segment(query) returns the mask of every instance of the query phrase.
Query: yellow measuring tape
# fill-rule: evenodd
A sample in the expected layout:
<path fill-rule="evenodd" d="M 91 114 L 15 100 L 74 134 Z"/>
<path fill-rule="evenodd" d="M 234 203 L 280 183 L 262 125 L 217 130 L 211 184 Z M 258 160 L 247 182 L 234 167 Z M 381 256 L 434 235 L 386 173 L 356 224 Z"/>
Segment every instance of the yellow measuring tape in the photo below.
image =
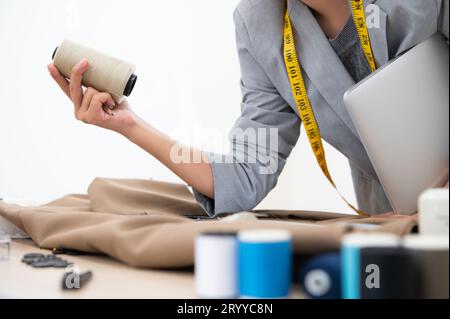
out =
<path fill-rule="evenodd" d="M 352 0 L 352 9 L 354 22 L 360 39 L 361 46 L 363 50 L 372 72 L 376 71 L 377 68 L 373 53 L 370 39 L 368 31 L 366 22 L 365 11 L 363 3 L 363 0 Z"/>
<path fill-rule="evenodd" d="M 291 87 L 297 107 L 311 146 L 317 161 L 323 173 L 348 206 L 360 215 L 366 217 L 370 215 L 358 209 L 348 201 L 339 191 L 329 171 L 325 153 L 320 132 L 307 92 L 296 51 L 293 31 L 288 11 L 286 11 L 284 29 L 284 56 L 285 64 Z M 361 40 L 361 45 L 371 67 L 372 71 L 376 71 L 376 66 L 365 21 L 364 7 L 361 0 L 352 0 L 352 6 L 353 14 L 355 18 L 355 24 Z"/>

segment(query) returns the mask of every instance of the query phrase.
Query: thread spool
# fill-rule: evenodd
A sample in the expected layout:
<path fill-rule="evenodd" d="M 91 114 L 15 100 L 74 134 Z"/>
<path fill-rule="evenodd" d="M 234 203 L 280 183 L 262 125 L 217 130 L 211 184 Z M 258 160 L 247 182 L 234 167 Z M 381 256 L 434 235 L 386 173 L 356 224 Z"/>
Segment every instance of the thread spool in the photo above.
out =
<path fill-rule="evenodd" d="M 449 240 L 448 236 L 435 236 L 411 235 L 404 238 L 403 246 L 410 251 L 415 261 L 419 268 L 420 275 L 422 279 L 421 298 L 428 299 L 449 299 Z"/>
<path fill-rule="evenodd" d="M 339 253 L 328 253 L 309 259 L 304 265 L 300 275 L 300 284 L 311 299 L 341 299 L 341 259 Z"/>
<path fill-rule="evenodd" d="M 421 280 L 417 266 L 413 257 L 410 252 L 400 246 L 393 248 L 365 248 L 361 249 L 361 278 L 360 287 L 362 299 L 415 299 L 420 298 L 420 288 Z"/>
<path fill-rule="evenodd" d="M 72 68 L 83 59 L 88 59 L 90 68 L 84 73 L 82 83 L 83 87 L 92 87 L 99 91 L 110 93 L 114 100 L 118 103 L 122 102 L 124 96 L 129 96 L 133 90 L 138 77 L 134 74 L 135 66 L 129 63 L 69 40 L 65 40 L 55 50 L 52 57 L 53 63 L 64 77 L 70 78 Z"/>
<path fill-rule="evenodd" d="M 290 290 L 291 282 L 292 260 L 292 237 L 289 232 L 281 230 L 253 230 L 249 231 L 243 231 L 238 234 L 239 285 L 240 296 L 246 298 L 283 298 L 288 297 Z"/>
<path fill-rule="evenodd" d="M 196 290 L 199 297 L 206 298 L 234 298 L 238 296 L 237 261 L 237 233 L 204 233 L 197 236 L 195 244 L 195 274 Z"/>
<path fill-rule="evenodd" d="M 421 235 L 449 235 L 449 189 L 431 189 L 422 194 L 419 199 L 419 230 Z"/>
<path fill-rule="evenodd" d="M 11 239 L 9 236 L 5 235 L 0 235 L 0 262 L 5 261 L 9 261 L 10 257 L 11 243 Z"/>
<path fill-rule="evenodd" d="M 355 233 L 344 236 L 342 240 L 341 256 L 342 286 L 342 295 L 344 299 L 361 299 L 361 291 L 360 287 L 361 283 L 361 276 L 360 271 L 361 267 L 360 252 L 361 248 L 377 247 L 381 248 L 386 247 L 398 247 L 400 244 L 400 237 L 391 234 L 373 233 Z"/>

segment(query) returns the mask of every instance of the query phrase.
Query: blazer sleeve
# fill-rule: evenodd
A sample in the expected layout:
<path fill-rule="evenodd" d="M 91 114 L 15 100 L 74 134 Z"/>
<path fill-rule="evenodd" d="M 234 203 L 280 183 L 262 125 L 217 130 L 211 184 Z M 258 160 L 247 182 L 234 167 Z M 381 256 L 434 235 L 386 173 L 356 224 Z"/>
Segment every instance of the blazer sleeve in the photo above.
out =
<path fill-rule="evenodd" d="M 194 194 L 197 200 L 205 209 L 210 216 L 215 216 L 219 214 L 253 210 L 276 185 L 278 178 L 284 167 L 287 159 L 299 138 L 301 121 L 292 109 L 280 95 L 255 57 L 250 37 L 244 22 L 237 9 L 234 16 L 236 28 L 236 38 L 241 70 L 241 88 L 242 94 L 241 113 L 229 137 L 231 145 L 229 153 L 225 155 L 209 154 L 214 178 L 214 200 L 209 198 L 194 190 Z"/>
<path fill-rule="evenodd" d="M 439 30 L 449 41 L 449 2 L 450 0 L 442 0 L 440 17 Z"/>

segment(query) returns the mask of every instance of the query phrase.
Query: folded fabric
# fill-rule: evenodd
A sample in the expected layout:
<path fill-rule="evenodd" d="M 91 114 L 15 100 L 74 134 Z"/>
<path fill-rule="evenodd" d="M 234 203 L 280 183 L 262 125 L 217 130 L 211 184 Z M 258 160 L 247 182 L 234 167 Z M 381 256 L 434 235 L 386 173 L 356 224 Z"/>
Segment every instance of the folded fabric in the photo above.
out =
<path fill-rule="evenodd" d="M 0 215 L 28 234 L 40 247 L 48 249 L 59 248 L 73 249 L 85 252 L 106 254 L 132 266 L 150 268 L 172 268 L 192 266 L 194 258 L 194 240 L 198 233 L 209 231 L 237 231 L 245 229 L 284 229 L 292 232 L 294 251 L 298 254 L 310 254 L 339 249 L 341 237 L 346 233 L 354 230 L 348 220 L 362 221 L 359 217 L 325 213 L 261 211 L 254 212 L 260 220 L 209 219 L 198 221 L 186 216 L 207 216 L 202 208 L 198 205 L 186 186 L 156 181 L 106 179 L 96 179 L 89 188 L 88 195 L 71 195 L 39 207 L 24 207 L 0 202 Z M 403 235 L 411 231 L 414 226 L 414 221 L 376 221 L 382 225 L 376 231 L 385 231 Z"/>
<path fill-rule="evenodd" d="M 93 211 L 126 214 L 144 214 L 163 213 L 188 216 L 191 215 L 201 216 L 202 215 L 207 216 L 202 207 L 198 204 L 189 190 L 185 185 L 151 180 L 137 180 L 129 179 L 125 180 L 98 178 L 91 183 L 88 189 L 88 196 L 91 201 L 91 207 Z"/>

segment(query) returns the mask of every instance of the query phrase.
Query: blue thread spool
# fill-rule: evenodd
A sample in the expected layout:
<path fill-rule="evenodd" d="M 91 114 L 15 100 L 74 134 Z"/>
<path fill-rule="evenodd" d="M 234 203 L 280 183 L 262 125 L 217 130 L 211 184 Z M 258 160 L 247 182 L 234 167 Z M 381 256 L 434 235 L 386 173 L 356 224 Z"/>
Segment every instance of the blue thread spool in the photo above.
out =
<path fill-rule="evenodd" d="M 239 232 L 238 240 L 239 280 L 240 296 L 246 298 L 283 298 L 288 297 L 291 284 L 292 258 L 292 241 L 290 232 L 279 230 L 253 230 Z"/>
<path fill-rule="evenodd" d="M 373 233 L 356 233 L 344 236 L 342 240 L 341 256 L 342 288 L 342 297 L 345 299 L 361 299 L 361 263 L 360 250 L 363 248 L 368 248 L 372 247 L 376 248 L 391 247 L 399 247 L 400 243 L 400 237 L 391 234 Z"/>
<path fill-rule="evenodd" d="M 341 258 L 339 253 L 328 253 L 309 259 L 304 265 L 300 275 L 300 284 L 311 299 L 341 299 Z"/>

